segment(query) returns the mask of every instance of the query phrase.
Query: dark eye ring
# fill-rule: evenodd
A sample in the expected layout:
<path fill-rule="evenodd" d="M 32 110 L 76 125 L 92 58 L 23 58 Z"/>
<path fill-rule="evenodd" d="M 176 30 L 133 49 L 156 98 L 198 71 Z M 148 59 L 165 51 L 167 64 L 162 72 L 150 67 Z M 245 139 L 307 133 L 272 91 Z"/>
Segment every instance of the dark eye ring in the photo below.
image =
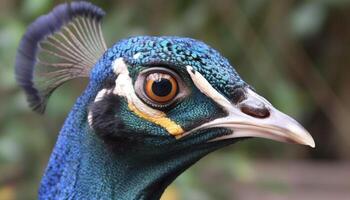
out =
<path fill-rule="evenodd" d="M 168 107 L 174 103 L 188 94 L 188 91 L 184 83 L 178 74 L 171 70 L 167 68 L 159 67 L 153 67 L 142 71 L 138 76 L 135 83 L 135 90 L 137 95 L 145 102 L 151 106 L 157 108 L 164 108 Z"/>

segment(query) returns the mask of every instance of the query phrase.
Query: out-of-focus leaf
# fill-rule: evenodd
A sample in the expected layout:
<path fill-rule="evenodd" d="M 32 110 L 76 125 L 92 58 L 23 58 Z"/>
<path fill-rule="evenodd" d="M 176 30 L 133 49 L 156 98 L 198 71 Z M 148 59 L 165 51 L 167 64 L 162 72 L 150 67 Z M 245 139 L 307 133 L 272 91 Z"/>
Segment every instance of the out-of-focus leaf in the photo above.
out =
<path fill-rule="evenodd" d="M 317 33 L 321 30 L 322 26 L 325 21 L 327 14 L 327 10 L 326 6 L 321 2 L 323 1 L 311 1 L 308 3 L 299 5 L 291 14 L 290 20 L 291 28 L 291 32 L 298 37 L 305 38 L 310 37 Z"/>
<path fill-rule="evenodd" d="M 23 11 L 26 16 L 34 16 L 42 14 L 44 12 L 49 9 L 52 5 L 53 1 L 34 0 L 26 0 L 24 1 L 23 2 Z"/>
<path fill-rule="evenodd" d="M 0 84 L 0 88 L 11 88 L 17 85 L 14 78 L 14 62 L 16 53 L 17 45 L 24 31 L 23 25 L 12 19 L 2 19 L 0 22 L 0 39 L 1 37 L 0 44 L 0 71 L 1 75 Z"/>
<path fill-rule="evenodd" d="M 278 79 L 274 82 L 273 86 L 273 90 L 271 90 L 273 100 L 273 104 L 280 110 L 293 116 L 300 116 L 300 115 L 303 111 L 303 109 L 300 98 L 301 96 L 299 91 L 292 85 L 293 84 L 286 81 L 288 80 L 282 79 Z"/>
<path fill-rule="evenodd" d="M 3 186 L 5 187 L 0 187 L 0 199 L 5 200 L 15 200 L 16 195 L 16 191 L 15 187 L 11 186 Z"/>
<path fill-rule="evenodd" d="M 9 134 L 1 135 L 0 140 L 0 163 L 10 162 L 15 162 L 20 160 L 20 149 L 22 148 L 15 138 L 10 135 L 10 132 Z"/>

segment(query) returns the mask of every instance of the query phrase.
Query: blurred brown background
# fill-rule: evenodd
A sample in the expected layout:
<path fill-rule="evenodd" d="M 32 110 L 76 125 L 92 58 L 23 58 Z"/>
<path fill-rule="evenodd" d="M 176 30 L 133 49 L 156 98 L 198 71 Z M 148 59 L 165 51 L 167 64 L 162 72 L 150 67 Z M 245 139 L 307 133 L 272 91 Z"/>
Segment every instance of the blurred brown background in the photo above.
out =
<path fill-rule="evenodd" d="M 224 199 L 350 199 L 350 78 L 350 0 L 325 0 L 313 1 L 291 0 L 277 1 L 267 0 L 233 1 L 225 0 L 211 1 L 207 0 L 195 1 L 142 1 L 131 0 L 117 1 L 92 1 L 107 12 L 103 25 L 104 34 L 110 46 L 119 39 L 133 35 L 174 35 L 190 37 L 202 40 L 218 50 L 234 64 L 243 78 L 278 108 L 296 118 L 310 131 L 316 142 L 316 149 L 296 145 L 282 144 L 262 139 L 253 139 L 245 141 L 211 154 L 178 178 L 168 191 L 166 199 L 187 199 L 191 200 Z M 27 106 L 24 95 L 15 83 L 13 69 L 17 45 L 28 24 L 40 15 L 46 13 L 61 1 L 24 0 L 0 0 L 0 171 L 0 200 L 15 199 L 35 199 L 40 179 L 55 141 L 58 132 L 70 108 L 85 86 L 86 81 L 77 81 L 66 84 L 52 96 L 45 116 L 40 116 L 32 112 Z"/>

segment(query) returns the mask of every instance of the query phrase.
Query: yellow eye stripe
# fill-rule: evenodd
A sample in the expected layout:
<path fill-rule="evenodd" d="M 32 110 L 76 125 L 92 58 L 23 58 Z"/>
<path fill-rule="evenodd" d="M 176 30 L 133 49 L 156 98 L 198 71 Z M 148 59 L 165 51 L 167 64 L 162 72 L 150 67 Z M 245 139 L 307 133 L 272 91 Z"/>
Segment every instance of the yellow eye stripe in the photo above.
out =
<path fill-rule="evenodd" d="M 164 128 L 172 135 L 176 137 L 180 136 L 184 131 L 181 127 L 181 126 L 175 123 L 175 122 L 168 118 L 164 116 L 156 117 L 154 117 L 142 112 L 136 108 L 136 106 L 131 103 L 128 104 L 129 109 L 133 112 L 139 117 L 158 125 Z"/>

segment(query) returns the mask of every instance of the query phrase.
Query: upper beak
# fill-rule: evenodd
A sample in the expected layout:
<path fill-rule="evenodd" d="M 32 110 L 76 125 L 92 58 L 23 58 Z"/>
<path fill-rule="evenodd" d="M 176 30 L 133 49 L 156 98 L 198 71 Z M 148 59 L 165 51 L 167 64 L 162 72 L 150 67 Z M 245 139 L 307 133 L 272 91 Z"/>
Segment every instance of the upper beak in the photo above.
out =
<path fill-rule="evenodd" d="M 206 128 L 219 127 L 224 127 L 232 130 L 232 134 L 227 135 L 216 138 L 213 140 L 221 140 L 230 138 L 251 137 L 257 137 L 266 138 L 278 141 L 302 144 L 315 148 L 315 143 L 312 137 L 307 130 L 300 125 L 297 121 L 273 107 L 267 100 L 260 96 L 250 89 L 246 89 L 246 98 L 241 102 L 237 104 L 226 104 L 225 108 L 228 113 L 228 117 L 219 118 L 195 128 L 195 130 Z"/>

